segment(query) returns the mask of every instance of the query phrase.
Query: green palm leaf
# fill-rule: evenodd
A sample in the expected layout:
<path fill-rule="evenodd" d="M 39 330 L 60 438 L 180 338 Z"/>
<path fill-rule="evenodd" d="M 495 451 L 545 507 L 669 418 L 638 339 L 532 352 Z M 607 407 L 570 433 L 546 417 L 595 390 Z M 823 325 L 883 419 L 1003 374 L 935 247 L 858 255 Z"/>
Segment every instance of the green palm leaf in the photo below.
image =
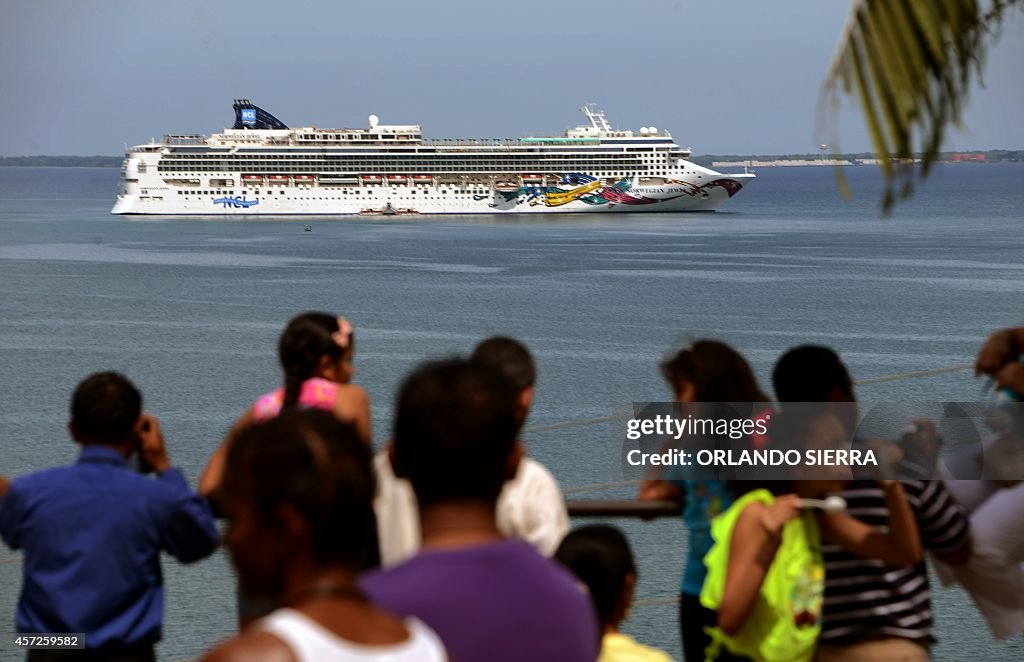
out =
<path fill-rule="evenodd" d="M 1024 0 L 988 0 L 986 9 L 976 0 L 855 0 L 849 17 L 841 35 L 822 92 L 822 108 L 832 109 L 825 117 L 830 124 L 843 95 L 855 98 L 861 107 L 886 183 L 881 204 L 884 213 L 889 211 L 897 198 L 911 195 L 915 178 L 925 178 L 938 158 L 948 126 L 959 124 L 971 84 L 980 73 L 985 53 L 1008 7 L 1024 5 Z M 837 172 L 842 191 L 849 194 L 841 168 Z M 838 155 L 838 140 L 830 141 Z"/>

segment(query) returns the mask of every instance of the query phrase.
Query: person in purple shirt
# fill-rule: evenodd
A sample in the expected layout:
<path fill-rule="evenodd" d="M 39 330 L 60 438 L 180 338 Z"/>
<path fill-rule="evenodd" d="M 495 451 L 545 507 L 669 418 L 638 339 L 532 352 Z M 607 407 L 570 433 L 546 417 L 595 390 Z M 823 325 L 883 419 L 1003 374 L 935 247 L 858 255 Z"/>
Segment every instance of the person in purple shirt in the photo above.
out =
<path fill-rule="evenodd" d="M 165 550 L 182 562 L 198 561 L 214 551 L 220 539 L 208 505 L 190 489 L 181 471 L 171 467 L 157 418 L 142 412 L 142 396 L 131 382 L 116 372 L 93 374 L 78 385 L 72 397 L 69 430 L 73 439 L 83 447 L 76 464 L 38 472 L 13 481 L 0 497 L 0 537 L 13 549 L 24 549 L 23 584 L 16 615 L 18 633 L 83 633 L 87 650 L 74 659 L 130 661 L 154 659 L 154 644 L 161 636 L 164 594 L 159 552 Z M 62 659 L 69 651 L 30 650 L 29 661 Z M 154 472 L 155 480 L 142 474 Z"/>
<path fill-rule="evenodd" d="M 398 393 L 390 459 L 397 475 L 409 479 L 418 500 L 422 535 L 422 551 L 403 564 L 363 575 L 361 586 L 376 603 L 400 614 L 417 616 L 439 634 L 453 659 L 463 662 L 543 661 L 594 662 L 599 652 L 601 635 L 593 605 L 569 573 L 522 541 L 505 539 L 497 529 L 495 509 L 503 484 L 514 476 L 522 451 L 516 440 L 518 429 L 515 407 L 517 393 L 503 378 L 488 369 L 458 358 L 426 363 L 406 378 Z"/>

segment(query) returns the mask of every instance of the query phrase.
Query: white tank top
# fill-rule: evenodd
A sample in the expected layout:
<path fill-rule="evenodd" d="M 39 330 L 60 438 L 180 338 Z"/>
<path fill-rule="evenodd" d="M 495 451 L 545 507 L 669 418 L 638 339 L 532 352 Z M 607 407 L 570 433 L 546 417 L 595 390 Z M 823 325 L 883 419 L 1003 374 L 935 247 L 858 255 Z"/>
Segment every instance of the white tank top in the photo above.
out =
<path fill-rule="evenodd" d="M 298 662 L 355 662 L 359 661 L 396 662 L 446 662 L 448 658 L 444 647 L 436 633 L 416 618 L 411 617 L 404 619 L 404 624 L 411 636 L 404 642 L 386 645 L 366 645 L 354 643 L 339 637 L 296 610 L 284 608 L 275 611 L 260 621 L 258 628 L 279 638 L 289 646 Z"/>

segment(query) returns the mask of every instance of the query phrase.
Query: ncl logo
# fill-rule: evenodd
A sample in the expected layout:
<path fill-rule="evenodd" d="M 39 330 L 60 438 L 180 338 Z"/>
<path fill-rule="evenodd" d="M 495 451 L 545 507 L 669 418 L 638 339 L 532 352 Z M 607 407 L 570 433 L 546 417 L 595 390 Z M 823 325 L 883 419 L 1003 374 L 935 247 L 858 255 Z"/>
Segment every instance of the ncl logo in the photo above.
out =
<path fill-rule="evenodd" d="M 259 199 L 248 200 L 243 197 L 221 197 L 213 200 L 213 205 L 223 205 L 223 208 L 248 208 L 259 204 Z"/>

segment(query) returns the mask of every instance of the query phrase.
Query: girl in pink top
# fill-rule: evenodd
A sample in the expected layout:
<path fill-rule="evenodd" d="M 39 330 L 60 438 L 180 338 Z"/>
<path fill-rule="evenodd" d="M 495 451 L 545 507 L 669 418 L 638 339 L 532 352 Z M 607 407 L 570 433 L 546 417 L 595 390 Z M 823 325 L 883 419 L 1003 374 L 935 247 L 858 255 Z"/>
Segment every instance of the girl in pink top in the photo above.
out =
<path fill-rule="evenodd" d="M 281 410 L 291 408 L 315 408 L 332 412 L 339 420 L 353 424 L 361 440 L 369 446 L 371 442 L 369 403 L 365 390 L 350 383 L 355 371 L 353 364 L 355 338 L 352 326 L 345 318 L 321 312 L 305 312 L 290 320 L 279 340 L 278 353 L 284 376 L 284 386 L 261 396 L 236 422 L 221 445 L 211 458 L 200 480 L 199 492 L 208 498 L 220 485 L 227 452 L 232 441 L 240 431 L 254 423 L 276 417 Z"/>

